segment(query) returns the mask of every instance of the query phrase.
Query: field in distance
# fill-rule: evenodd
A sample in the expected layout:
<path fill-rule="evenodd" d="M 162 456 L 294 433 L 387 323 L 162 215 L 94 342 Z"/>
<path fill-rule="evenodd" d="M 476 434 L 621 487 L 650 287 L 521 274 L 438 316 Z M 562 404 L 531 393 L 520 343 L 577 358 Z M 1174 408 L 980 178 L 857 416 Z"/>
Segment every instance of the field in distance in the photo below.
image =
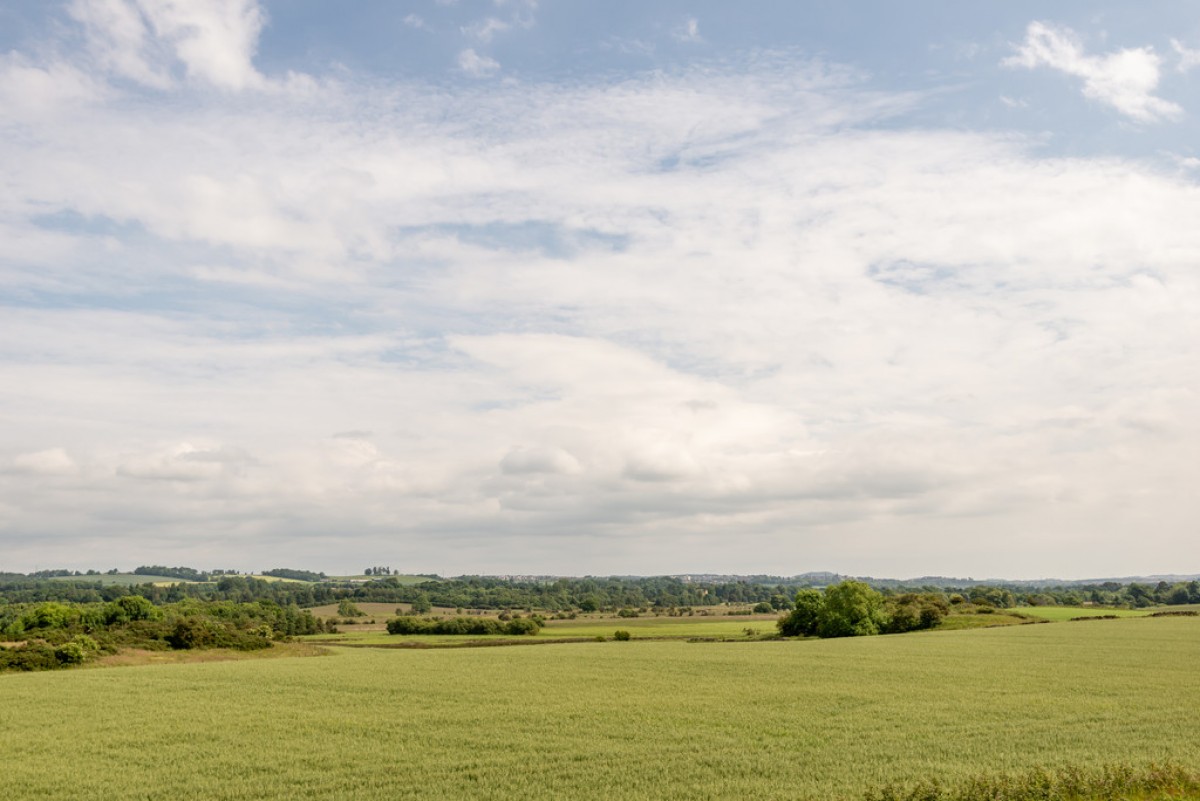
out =
<path fill-rule="evenodd" d="M 161 586 L 185 583 L 193 583 L 178 578 L 163 576 L 128 573 L 119 573 L 117 574 L 98 574 L 74 576 L 56 576 L 49 579 L 53 581 L 98 583 L 105 586 L 131 586 L 147 584 L 153 584 Z"/>
<path fill-rule="evenodd" d="M 1039 765 L 1094 765 L 1172 760 L 1199 768 L 1190 709 L 1199 708 L 1200 619 L 1184 617 L 1038 625 L 829 640 L 730 643 L 594 642 L 546 647 L 427 650 L 337 649 L 333 656 L 2 675 L 0 798 L 243 799 L 631 799 L 670 798 L 779 800 L 855 798 L 886 782 L 1018 771 Z"/>
<path fill-rule="evenodd" d="M 1154 607 L 1146 609 L 1112 609 L 1104 607 L 1021 607 L 1020 612 L 1033 618 L 1041 618 L 1045 620 L 1072 620 L 1076 618 L 1136 618 L 1142 618 L 1157 612 L 1163 612 L 1164 607 Z M 1185 609 L 1188 607 L 1169 607 L 1173 609 Z"/>
<path fill-rule="evenodd" d="M 397 583 L 403 585 L 414 585 L 429 582 L 435 582 L 439 580 L 425 576 L 393 574 L 391 575 L 375 576 L 361 575 L 339 576 L 331 576 L 327 577 L 329 581 L 350 582 L 363 582 L 385 580 L 393 580 Z"/>

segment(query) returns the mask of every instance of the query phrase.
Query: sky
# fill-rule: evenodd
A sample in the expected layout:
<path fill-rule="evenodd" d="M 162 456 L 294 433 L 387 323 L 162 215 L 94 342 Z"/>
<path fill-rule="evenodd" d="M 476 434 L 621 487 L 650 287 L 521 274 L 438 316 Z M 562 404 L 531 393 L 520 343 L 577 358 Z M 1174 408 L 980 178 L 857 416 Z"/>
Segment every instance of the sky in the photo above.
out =
<path fill-rule="evenodd" d="M 1188 3 L 879 2 L 845 3 L 535 0 L 279 0 L 6 0 L 0 17 L 0 572 L 169 565 L 248 570 L 290 566 L 341 573 L 384 564 L 402 572 L 578 575 L 835 571 L 853 575 L 1061 578 L 1200 572 L 1200 190 L 1200 19 Z"/>

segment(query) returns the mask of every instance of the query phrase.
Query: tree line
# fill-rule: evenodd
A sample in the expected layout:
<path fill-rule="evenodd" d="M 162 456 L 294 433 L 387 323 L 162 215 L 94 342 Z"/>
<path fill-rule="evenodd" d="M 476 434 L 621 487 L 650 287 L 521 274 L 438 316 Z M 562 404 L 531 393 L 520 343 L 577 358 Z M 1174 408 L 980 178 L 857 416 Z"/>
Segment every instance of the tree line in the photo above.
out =
<path fill-rule="evenodd" d="M 0 604 L 0 639 L 11 644 L 0 648 L 0 670 L 41 670 L 73 666 L 127 648 L 158 650 L 217 648 L 252 650 L 271 647 L 272 643 L 298 635 L 324 632 L 327 627 L 320 619 L 294 605 L 282 606 L 268 602 L 240 603 L 225 601 L 202 601 L 191 599 L 161 606 L 138 594 L 128 594 L 104 603 L 65 603 L 54 601 L 30 604 Z"/>
<path fill-rule="evenodd" d="M 280 605 L 317 606 L 349 599 L 355 602 L 405 603 L 469 609 L 526 609 L 592 612 L 624 609 L 664 609 L 724 604 L 767 605 L 782 612 L 792 608 L 792 595 L 804 586 L 743 581 L 715 582 L 687 582 L 671 577 L 619 578 L 565 578 L 552 581 L 515 581 L 486 577 L 463 577 L 410 584 L 395 576 L 383 576 L 360 584 L 332 582 L 271 582 L 240 575 L 210 575 L 208 582 L 158 587 L 147 584 L 130 587 L 107 585 L 82 577 L 48 579 L 9 574 L 0 578 L 0 603 L 29 603 L 55 600 L 84 603 L 106 602 L 128 594 L 138 594 L 157 604 L 176 603 L 188 598 L 242 602 L 269 601 Z M 1168 582 L 1152 584 L 1110 582 L 1081 586 L 1030 588 L 991 584 L 965 588 L 926 586 L 908 587 L 890 584 L 876 589 L 886 597 L 936 593 L 1002 608 L 1030 605 L 1079 605 L 1085 603 L 1140 608 L 1153 605 L 1200 603 L 1200 582 Z M 267 573 L 287 578 L 301 578 L 302 571 L 279 569 Z"/>

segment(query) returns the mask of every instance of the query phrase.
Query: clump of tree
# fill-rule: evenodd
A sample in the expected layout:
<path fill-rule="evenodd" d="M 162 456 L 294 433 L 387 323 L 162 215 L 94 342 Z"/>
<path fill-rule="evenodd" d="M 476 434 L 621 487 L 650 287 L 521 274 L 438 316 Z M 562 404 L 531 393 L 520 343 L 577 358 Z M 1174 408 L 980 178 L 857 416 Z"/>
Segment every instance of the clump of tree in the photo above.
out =
<path fill-rule="evenodd" d="M 511 635 L 516 636 L 537 634 L 543 626 L 543 619 L 534 615 L 527 617 L 517 617 L 506 622 L 491 618 L 477 617 L 457 617 L 445 619 L 400 616 L 387 621 L 387 630 L 389 634 L 400 635 L 426 634 L 453 635 Z"/>
<path fill-rule="evenodd" d="M 326 574 L 323 572 L 316 572 L 297 569 L 278 568 L 264 571 L 261 575 L 279 578 L 291 579 L 310 582 L 318 582 L 326 579 Z"/>
<path fill-rule="evenodd" d="M 366 613 L 363 611 L 348 598 L 343 598 L 338 605 L 338 614 L 344 617 L 350 618 L 359 617 L 365 617 Z"/>
<path fill-rule="evenodd" d="M 132 572 L 137 575 L 157 576 L 181 579 L 179 580 L 202 582 L 208 580 L 209 574 L 192 568 L 183 566 L 169 567 L 158 565 L 143 566 L 136 567 Z"/>
<path fill-rule="evenodd" d="M 949 611 L 949 602 L 939 593 L 908 593 L 887 597 L 863 582 L 847 580 L 821 590 L 803 588 L 796 593 L 791 611 L 777 622 L 777 627 L 783 636 L 810 636 L 829 637 L 866 636 L 884 633 L 897 633 L 936 627 Z"/>
<path fill-rule="evenodd" d="M 0 604 L 0 642 L 9 643 L 0 648 L 0 670 L 39 670 L 74 666 L 125 648 L 156 650 L 208 648 L 260 649 L 295 635 L 321 633 L 327 627 L 309 612 L 293 605 L 284 607 L 268 602 L 243 603 L 187 600 L 158 607 L 141 595 L 126 595 L 104 603 L 72 603 Z"/>

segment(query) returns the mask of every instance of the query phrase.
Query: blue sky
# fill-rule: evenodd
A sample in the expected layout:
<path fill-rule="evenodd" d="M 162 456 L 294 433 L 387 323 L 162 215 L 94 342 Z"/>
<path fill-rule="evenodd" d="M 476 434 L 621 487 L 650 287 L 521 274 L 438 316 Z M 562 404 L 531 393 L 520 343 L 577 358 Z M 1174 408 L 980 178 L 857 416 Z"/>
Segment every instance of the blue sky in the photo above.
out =
<path fill-rule="evenodd" d="M 0 570 L 165 563 L 248 569 L 287 566 L 342 571 L 379 563 L 419 572 L 647 573 L 713 571 L 787 574 L 819 569 L 872 575 L 1082 576 L 1198 570 L 1195 538 L 1200 234 L 1195 233 L 1200 25 L 1184 4 L 874 3 L 359 2 L 351 5 L 243 0 L 74 0 L 65 3 L 11 2 L 0 9 L 0 162 L 6 184 L 0 226 Z"/>

